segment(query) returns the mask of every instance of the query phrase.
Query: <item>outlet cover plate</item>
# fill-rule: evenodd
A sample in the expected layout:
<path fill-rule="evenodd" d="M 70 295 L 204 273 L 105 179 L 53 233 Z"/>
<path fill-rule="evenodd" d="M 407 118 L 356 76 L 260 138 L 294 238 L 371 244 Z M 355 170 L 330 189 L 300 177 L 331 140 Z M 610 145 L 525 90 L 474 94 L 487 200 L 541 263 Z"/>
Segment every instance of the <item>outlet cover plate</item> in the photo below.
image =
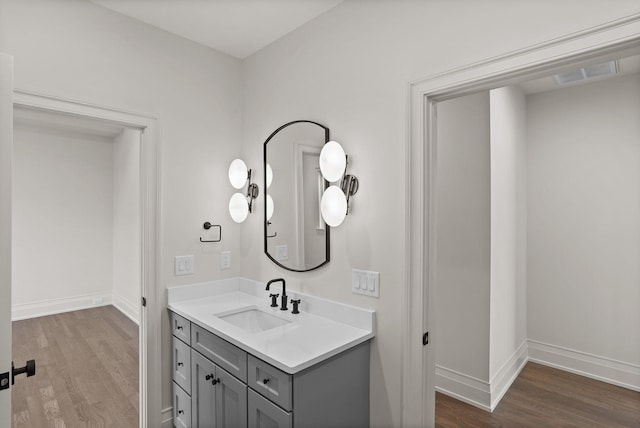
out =
<path fill-rule="evenodd" d="M 231 266 L 231 251 L 222 251 L 221 254 L 221 269 L 229 269 Z"/>

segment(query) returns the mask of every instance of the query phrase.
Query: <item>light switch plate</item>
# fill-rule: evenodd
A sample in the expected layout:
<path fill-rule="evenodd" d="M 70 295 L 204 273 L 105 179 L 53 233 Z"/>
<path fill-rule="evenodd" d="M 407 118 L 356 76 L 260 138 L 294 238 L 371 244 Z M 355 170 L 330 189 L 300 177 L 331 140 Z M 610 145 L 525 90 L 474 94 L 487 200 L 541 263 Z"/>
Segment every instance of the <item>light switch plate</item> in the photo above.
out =
<path fill-rule="evenodd" d="M 288 247 L 287 243 L 282 245 L 276 246 L 276 259 L 279 260 L 288 260 Z"/>
<path fill-rule="evenodd" d="M 222 251 L 221 254 L 221 269 L 229 269 L 231 266 L 231 251 Z"/>
<path fill-rule="evenodd" d="M 380 276 L 379 272 L 359 270 L 357 269 L 352 269 L 352 293 L 364 295 L 379 298 L 380 288 Z"/>
<path fill-rule="evenodd" d="M 193 255 L 188 255 L 184 256 L 175 256 L 175 276 L 177 276 L 193 274 L 194 271 L 193 266 L 194 266 L 193 259 Z"/>

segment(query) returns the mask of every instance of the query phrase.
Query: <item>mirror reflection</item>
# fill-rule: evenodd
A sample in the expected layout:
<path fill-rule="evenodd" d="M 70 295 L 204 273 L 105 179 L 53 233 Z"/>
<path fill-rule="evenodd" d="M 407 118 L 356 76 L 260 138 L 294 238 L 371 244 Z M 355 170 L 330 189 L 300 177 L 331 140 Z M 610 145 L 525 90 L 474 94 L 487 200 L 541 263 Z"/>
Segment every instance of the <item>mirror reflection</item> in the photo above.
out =
<path fill-rule="evenodd" d="M 274 263 L 288 270 L 305 272 L 317 268 L 329 262 L 329 228 L 322 219 L 320 211 L 320 201 L 327 184 L 320 173 L 319 164 L 319 157 L 322 147 L 329 139 L 329 129 L 315 122 L 302 120 L 285 124 L 272 133 L 264 143 L 264 168 L 265 174 L 264 191 L 264 252 Z"/>

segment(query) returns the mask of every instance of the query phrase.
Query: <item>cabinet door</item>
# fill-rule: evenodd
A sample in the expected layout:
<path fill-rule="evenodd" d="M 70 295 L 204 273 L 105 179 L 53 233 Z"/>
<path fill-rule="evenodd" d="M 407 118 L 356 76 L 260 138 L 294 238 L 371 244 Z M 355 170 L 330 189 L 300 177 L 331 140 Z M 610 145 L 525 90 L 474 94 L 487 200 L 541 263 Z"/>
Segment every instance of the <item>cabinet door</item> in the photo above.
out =
<path fill-rule="evenodd" d="M 192 426 L 195 428 L 211 428 L 215 427 L 215 411 L 216 373 L 216 366 L 210 361 L 194 350 L 191 350 L 191 372 L 192 376 L 191 383 L 192 391 L 191 402 Z"/>
<path fill-rule="evenodd" d="M 216 377 L 218 381 L 216 385 L 216 419 L 217 427 L 232 428 L 247 426 L 247 386 L 220 367 L 216 367 Z"/>
<path fill-rule="evenodd" d="M 292 428 L 292 414 L 283 410 L 251 389 L 248 389 L 248 426 L 254 428 Z"/>

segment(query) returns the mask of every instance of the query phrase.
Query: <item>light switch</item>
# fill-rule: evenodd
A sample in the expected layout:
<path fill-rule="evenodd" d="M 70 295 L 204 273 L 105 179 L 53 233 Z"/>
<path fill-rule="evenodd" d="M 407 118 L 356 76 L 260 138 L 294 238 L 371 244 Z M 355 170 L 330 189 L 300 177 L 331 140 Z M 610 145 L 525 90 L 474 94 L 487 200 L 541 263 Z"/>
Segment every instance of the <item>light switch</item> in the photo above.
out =
<path fill-rule="evenodd" d="M 193 274 L 194 270 L 193 255 L 188 255 L 184 256 L 175 256 L 175 275 L 177 276 Z"/>
<path fill-rule="evenodd" d="M 368 271 L 353 269 L 352 272 L 352 292 L 356 294 L 360 294 L 379 298 L 380 287 L 379 272 Z"/>

